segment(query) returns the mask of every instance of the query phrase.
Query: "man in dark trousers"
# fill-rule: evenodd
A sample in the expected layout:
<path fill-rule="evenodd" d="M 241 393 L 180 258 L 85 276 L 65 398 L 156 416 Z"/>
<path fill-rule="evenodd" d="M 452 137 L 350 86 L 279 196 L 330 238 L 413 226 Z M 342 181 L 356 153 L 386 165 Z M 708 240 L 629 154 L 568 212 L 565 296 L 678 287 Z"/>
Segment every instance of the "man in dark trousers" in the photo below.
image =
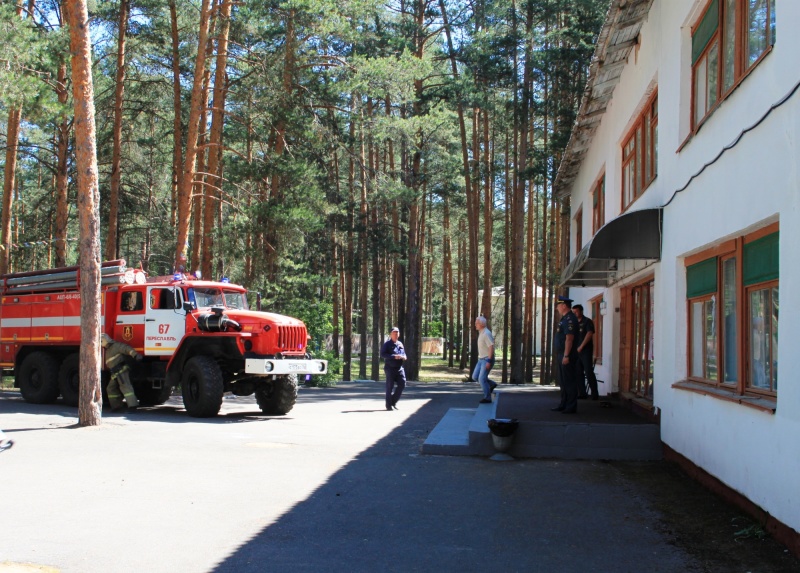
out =
<path fill-rule="evenodd" d="M 384 371 L 386 375 L 386 389 L 385 393 L 386 405 L 386 411 L 397 410 L 397 403 L 401 396 L 406 384 L 406 378 L 403 363 L 407 358 L 405 352 L 403 344 L 399 340 L 400 331 L 397 327 L 393 327 L 390 334 L 390 339 L 385 342 L 381 347 L 380 356 L 384 361 Z"/>
<path fill-rule="evenodd" d="M 579 399 L 585 399 L 588 397 L 584 380 L 588 380 L 592 400 L 598 400 L 598 393 L 597 380 L 594 372 L 593 359 L 593 340 L 595 332 L 593 321 L 584 315 L 582 305 L 579 304 L 572 307 L 573 312 L 578 322 L 577 350 L 579 358 L 577 364 L 577 387 Z"/>
<path fill-rule="evenodd" d="M 557 356 L 557 364 L 559 368 L 560 396 L 560 404 L 551 410 L 561 412 L 565 414 L 573 414 L 577 412 L 577 385 L 576 366 L 578 359 L 576 336 L 578 332 L 578 325 L 576 317 L 571 311 L 572 300 L 566 297 L 558 296 L 557 308 L 561 318 L 557 327 L 554 344 Z"/>

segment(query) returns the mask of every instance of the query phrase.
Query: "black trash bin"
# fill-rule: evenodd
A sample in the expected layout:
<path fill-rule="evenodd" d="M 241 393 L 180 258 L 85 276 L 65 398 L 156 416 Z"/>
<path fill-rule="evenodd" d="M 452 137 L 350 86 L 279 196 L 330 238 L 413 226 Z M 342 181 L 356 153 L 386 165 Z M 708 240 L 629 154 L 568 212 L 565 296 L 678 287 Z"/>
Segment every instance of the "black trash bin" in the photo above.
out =
<path fill-rule="evenodd" d="M 503 453 L 508 451 L 513 443 L 514 436 L 519 426 L 519 421 L 515 418 L 510 419 L 506 418 L 497 418 L 486 421 L 492 435 L 493 444 L 497 452 Z"/>

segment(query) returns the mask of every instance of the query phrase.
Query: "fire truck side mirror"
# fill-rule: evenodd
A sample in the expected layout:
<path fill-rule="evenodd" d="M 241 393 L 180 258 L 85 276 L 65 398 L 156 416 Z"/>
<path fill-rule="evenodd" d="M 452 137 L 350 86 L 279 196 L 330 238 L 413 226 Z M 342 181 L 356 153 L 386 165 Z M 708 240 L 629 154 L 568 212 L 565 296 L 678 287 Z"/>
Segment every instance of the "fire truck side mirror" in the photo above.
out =
<path fill-rule="evenodd" d="M 191 312 L 195 310 L 195 306 L 193 302 L 191 301 L 185 301 L 183 304 L 183 308 L 187 313 Z"/>

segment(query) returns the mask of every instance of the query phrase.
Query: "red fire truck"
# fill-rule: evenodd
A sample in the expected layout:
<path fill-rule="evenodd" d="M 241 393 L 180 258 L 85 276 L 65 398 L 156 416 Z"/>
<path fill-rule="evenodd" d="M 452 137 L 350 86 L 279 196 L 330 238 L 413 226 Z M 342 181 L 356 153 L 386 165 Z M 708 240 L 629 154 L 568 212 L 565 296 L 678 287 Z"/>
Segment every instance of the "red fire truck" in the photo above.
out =
<path fill-rule="evenodd" d="M 126 269 L 124 260 L 102 263 L 101 330 L 116 340 L 125 342 L 144 355 L 144 361 L 131 363 L 131 378 L 138 398 L 144 406 L 166 403 L 174 387 L 180 387 L 186 412 L 193 417 L 213 417 L 219 412 L 225 391 L 241 396 L 255 394 L 260 410 L 269 416 L 289 413 L 297 399 L 297 375 L 317 375 L 327 373 L 327 361 L 310 358 L 306 351 L 309 337 L 302 321 L 278 314 L 249 310 L 245 287 L 225 282 L 206 281 L 179 274 L 173 276 L 149 278 L 140 270 Z M 54 402 L 61 395 L 65 403 L 77 406 L 79 393 L 80 299 L 77 266 L 0 276 L 0 368 L 13 373 L 24 400 L 34 403 Z"/>

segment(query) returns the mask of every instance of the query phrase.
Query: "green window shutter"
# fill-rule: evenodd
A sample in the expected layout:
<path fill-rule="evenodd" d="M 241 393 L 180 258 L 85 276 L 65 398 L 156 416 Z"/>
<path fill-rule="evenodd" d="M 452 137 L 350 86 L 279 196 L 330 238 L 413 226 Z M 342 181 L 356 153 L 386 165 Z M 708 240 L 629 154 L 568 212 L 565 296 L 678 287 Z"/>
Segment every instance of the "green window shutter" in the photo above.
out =
<path fill-rule="evenodd" d="M 751 285 L 767 281 L 778 279 L 779 275 L 779 231 L 744 245 L 743 260 L 743 279 L 745 286 Z"/>
<path fill-rule="evenodd" d="M 718 0 L 712 0 L 708 9 L 700 24 L 696 29 L 692 39 L 692 65 L 694 65 L 719 27 L 719 9 Z"/>
<path fill-rule="evenodd" d="M 691 298 L 717 292 L 717 256 L 706 260 L 687 267 L 687 298 Z"/>

